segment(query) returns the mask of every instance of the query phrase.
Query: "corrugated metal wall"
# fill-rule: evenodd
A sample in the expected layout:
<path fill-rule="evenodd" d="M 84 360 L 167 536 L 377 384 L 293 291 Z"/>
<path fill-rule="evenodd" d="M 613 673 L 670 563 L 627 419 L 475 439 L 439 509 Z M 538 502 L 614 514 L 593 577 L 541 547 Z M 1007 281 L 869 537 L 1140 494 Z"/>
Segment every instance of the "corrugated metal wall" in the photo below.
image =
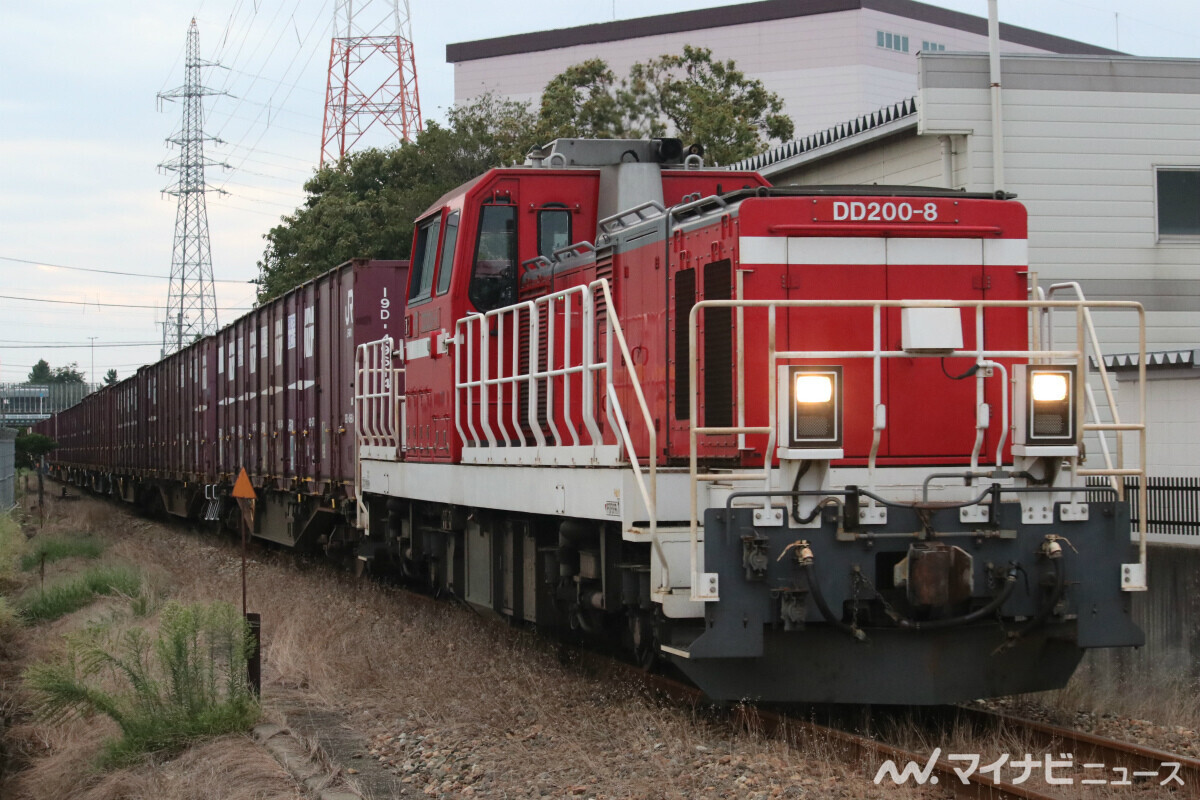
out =
<path fill-rule="evenodd" d="M 7 428 L 0 428 L 0 512 L 6 511 L 13 506 L 15 489 L 15 442 L 17 431 Z"/>

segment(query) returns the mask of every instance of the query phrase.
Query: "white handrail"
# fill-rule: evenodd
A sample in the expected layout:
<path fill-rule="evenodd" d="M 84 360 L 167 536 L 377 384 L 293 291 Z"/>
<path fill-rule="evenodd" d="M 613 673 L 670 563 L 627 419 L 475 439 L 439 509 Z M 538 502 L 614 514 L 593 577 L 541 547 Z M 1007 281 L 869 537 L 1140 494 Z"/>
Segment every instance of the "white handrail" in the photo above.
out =
<path fill-rule="evenodd" d="M 609 280 L 599 279 L 588 284 L 575 286 L 531 300 L 462 318 L 456 322 L 454 342 L 458 349 L 455 370 L 455 426 L 465 447 L 483 451 L 506 445 L 531 446 L 520 426 L 519 389 L 524 384 L 528 394 L 526 421 L 537 451 L 558 447 L 582 447 L 584 432 L 593 448 L 605 444 L 605 435 L 596 419 L 595 394 L 596 372 L 603 372 L 608 427 L 632 468 L 653 536 L 657 531 L 657 432 L 613 302 Z M 614 345 L 619 349 L 650 440 L 645 470 L 639 460 L 614 383 Z M 494 417 L 500 438 L 498 443 L 490 408 L 492 386 L 500 403 L 509 398 L 513 428 L 511 438 L 502 413 Z M 596 346 L 597 301 L 606 303 L 606 350 L 601 361 Z M 520 326 L 526 319 L 529 329 L 527 369 L 520 369 Z M 579 410 L 574 408 L 571 384 L 578 375 L 582 391 Z M 576 315 L 582 320 L 582 341 L 576 344 L 571 331 Z M 495 320 L 497 364 L 492 364 L 491 330 Z M 547 409 L 544 422 L 537 417 L 543 390 Z M 475 398 L 478 397 L 479 429 L 475 421 Z M 541 345 L 545 341 L 545 364 L 541 363 Z M 513 337 L 512 347 L 506 346 L 505 335 Z M 556 409 L 556 395 L 563 408 Z"/>
<path fill-rule="evenodd" d="M 379 340 L 362 344 L 356 348 L 353 414 L 355 442 L 355 462 L 354 493 L 360 520 L 366 521 L 368 511 L 362 500 L 362 455 L 364 447 L 381 448 L 392 458 L 397 457 L 404 449 L 404 421 L 403 366 L 395 367 L 392 363 L 398 355 L 391 337 L 386 336 Z"/>

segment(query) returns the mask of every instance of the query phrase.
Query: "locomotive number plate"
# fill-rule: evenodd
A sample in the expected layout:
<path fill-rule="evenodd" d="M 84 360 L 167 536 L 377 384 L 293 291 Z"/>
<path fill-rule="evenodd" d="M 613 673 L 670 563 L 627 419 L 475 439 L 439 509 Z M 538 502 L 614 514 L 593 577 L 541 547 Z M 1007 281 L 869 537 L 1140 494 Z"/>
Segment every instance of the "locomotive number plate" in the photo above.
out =
<path fill-rule="evenodd" d="M 837 200 L 827 206 L 819 205 L 816 221 L 847 222 L 891 222 L 934 223 L 943 217 L 938 203 L 934 201 L 886 201 L 880 200 L 846 201 Z M 825 220 L 820 219 L 821 212 L 829 213 L 830 217 Z"/>

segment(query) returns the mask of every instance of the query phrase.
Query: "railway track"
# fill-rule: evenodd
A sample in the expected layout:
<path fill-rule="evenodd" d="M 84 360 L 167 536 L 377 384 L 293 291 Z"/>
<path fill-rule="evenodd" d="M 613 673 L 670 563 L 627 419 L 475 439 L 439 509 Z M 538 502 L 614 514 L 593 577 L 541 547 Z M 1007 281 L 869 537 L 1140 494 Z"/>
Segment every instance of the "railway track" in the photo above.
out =
<path fill-rule="evenodd" d="M 1200 797 L 1200 760 L 1146 746 L 1113 739 L 1069 728 L 973 707 L 956 707 L 954 712 L 960 720 L 984 729 L 1008 730 L 1016 733 L 1029 743 L 1030 750 L 1045 754 L 1069 753 L 1076 773 L 1082 772 L 1082 777 L 1075 776 L 1075 785 L 1092 786 L 1104 785 L 1144 787 L 1176 792 L 1175 796 Z"/>
<path fill-rule="evenodd" d="M 884 786 L 904 784 L 934 786 L 956 798 L 995 800 L 1058 800 L 1098 786 L 1126 787 L 1144 797 L 1200 797 L 1200 759 L 983 709 L 960 706 L 938 709 L 934 714 L 945 721 L 969 724 L 979 735 L 993 741 L 1006 734 L 1025 743 L 1027 752 L 1010 756 L 1002 773 L 1011 779 L 1000 779 L 1001 771 L 988 769 L 996 759 L 939 752 L 921 754 L 835 724 L 826 725 L 788 713 L 741 704 L 726 710 L 733 724 L 785 739 L 797 747 L 811 747 L 828 752 L 851 768 L 873 770 L 876 782 Z M 653 691 L 679 703 L 698 704 L 705 702 L 699 690 L 677 681 L 621 665 Z M 1046 762 L 1058 771 L 1049 773 L 1059 784 L 1047 783 L 1045 770 Z M 887 761 L 895 765 L 895 771 L 885 771 Z M 907 775 L 903 772 L 908 764 L 915 765 Z"/>
<path fill-rule="evenodd" d="M 878 772 L 888 761 L 895 765 L 897 778 L 909 763 L 916 764 L 923 784 L 935 786 L 956 798 L 986 800 L 1058 800 L 1058 796 L 1030 787 L 1001 782 L 977 771 L 967 775 L 963 766 L 944 758 L 930 759 L 930 755 L 918 753 L 832 725 L 825 725 L 795 716 L 747 705 L 738 705 L 728 710 L 731 722 L 742 727 L 785 739 L 796 747 L 810 746 L 829 752 L 848 766 L 857 769 L 865 766 Z M 705 700 L 699 690 L 674 680 L 630 669 L 650 689 L 675 701 L 683 703 L 701 703 Z M 880 784 L 895 785 L 890 777 L 881 777 Z"/>
<path fill-rule="evenodd" d="M 793 745 L 827 753 L 849 767 L 866 773 L 883 787 L 924 784 L 963 800 L 1062 800 L 1063 796 L 1079 797 L 1079 790 L 1102 784 L 1143 790 L 1138 796 L 1157 797 L 1200 798 L 1200 759 L 980 708 L 964 706 L 939 707 L 921 715 L 926 723 L 969 725 L 981 741 L 996 741 L 1006 735 L 1025 744 L 1025 750 L 1011 755 L 1002 772 L 1009 780 L 999 779 L 1000 773 L 986 769 L 996 758 L 971 761 L 944 750 L 936 758 L 929 752 L 918 752 L 853 730 L 854 724 L 824 724 L 793 714 L 744 703 L 724 708 L 732 725 L 783 739 Z M 699 689 L 670 677 L 654 674 L 615 658 L 581 646 L 564 644 L 582 663 L 601 672 L 615 672 L 680 705 L 698 706 L 710 703 Z M 1056 777 L 1071 780 L 1060 788 L 1046 784 L 1044 770 L 1047 754 L 1060 767 Z M 1040 759 L 1022 782 L 1013 782 L 1024 770 L 1010 762 L 1028 758 Z M 412 598 L 432 604 L 441 602 L 428 595 L 408 590 Z M 1103 773 L 1085 768 L 1089 765 L 1104 765 Z M 889 773 L 880 770 L 890 761 L 896 769 Z M 915 768 L 905 778 L 904 769 L 911 763 Z M 1071 767 L 1060 765 L 1068 759 Z"/>

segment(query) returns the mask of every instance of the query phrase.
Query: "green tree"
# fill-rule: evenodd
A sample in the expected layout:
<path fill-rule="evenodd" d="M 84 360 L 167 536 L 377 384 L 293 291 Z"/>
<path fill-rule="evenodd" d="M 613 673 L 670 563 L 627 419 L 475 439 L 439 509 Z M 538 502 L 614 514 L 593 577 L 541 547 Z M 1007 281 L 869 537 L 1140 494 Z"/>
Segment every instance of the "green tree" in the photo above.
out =
<path fill-rule="evenodd" d="M 103 384 L 106 386 L 110 386 L 115 385 L 118 381 L 118 375 L 115 368 L 110 368 L 105 374 L 103 378 Z"/>
<path fill-rule="evenodd" d="M 760 80 L 749 78 L 731 61 L 714 60 L 710 49 L 685 46 L 681 54 L 667 55 L 633 65 L 627 77 L 618 81 L 604 60 L 594 59 L 573 66 L 551 80 L 544 90 L 539 112 L 540 143 L 562 136 L 609 138 L 634 138 L 672 136 L 704 146 L 709 163 L 728 164 L 764 151 L 772 140 L 788 140 L 794 135 L 794 123 L 784 112 L 782 98 L 768 90 Z"/>
<path fill-rule="evenodd" d="M 549 81 L 543 90 L 538 116 L 538 142 L 543 143 L 562 137 L 597 138 L 630 138 L 627 109 L 621 104 L 624 98 L 618 96 L 620 88 L 612 71 L 602 59 L 593 59 L 572 66 Z"/>
<path fill-rule="evenodd" d="M 760 80 L 749 78 L 730 61 L 714 60 L 710 49 L 685 46 L 681 55 L 667 55 L 633 66 L 620 91 L 620 101 L 627 116 L 627 129 L 645 135 L 661 136 L 668 133 L 684 140 L 685 144 L 698 143 L 706 148 L 706 158 L 710 163 L 727 164 L 766 150 L 771 140 L 788 140 L 794 135 L 794 122 L 784 113 L 782 98 L 766 89 Z"/>
<path fill-rule="evenodd" d="M 271 299 L 351 258 L 406 258 L 410 252 L 413 220 L 442 195 L 494 166 L 521 162 L 532 147 L 560 137 L 635 138 L 672 135 L 705 146 L 709 162 L 728 163 L 763 151 L 771 139 L 789 139 L 794 132 L 779 97 L 726 61 L 715 61 L 708 49 L 685 47 L 681 55 L 667 55 L 634 66 L 626 78 L 619 80 L 604 61 L 596 58 L 570 67 L 547 83 L 537 116 L 524 104 L 486 95 L 470 104 L 451 109 L 445 126 L 430 121 L 415 141 L 387 150 L 370 149 L 350 154 L 340 164 L 323 166 L 305 183 L 305 203 L 264 235 L 267 244 L 258 266 L 259 302 Z"/>
<path fill-rule="evenodd" d="M 27 383 L 36 385 L 59 384 L 69 384 L 84 383 L 85 377 L 79 368 L 77 362 L 73 362 L 69 365 L 51 368 L 47 361 L 40 359 L 34 366 L 29 374 Z"/>
<path fill-rule="evenodd" d="M 340 164 L 323 166 L 305 185 L 306 197 L 303 205 L 266 234 L 267 246 L 258 267 L 259 301 L 263 302 L 351 258 L 406 258 L 411 247 L 412 221 L 442 195 L 494 165 L 519 161 L 535 142 L 535 119 L 526 105 L 486 96 L 471 104 L 450 110 L 446 127 L 430 121 L 414 142 L 388 150 L 368 149 L 348 155 Z"/>
<path fill-rule="evenodd" d="M 60 384 L 81 384 L 85 382 L 85 377 L 79 368 L 77 362 L 73 362 L 68 365 L 54 368 L 50 382 Z"/>
<path fill-rule="evenodd" d="M 39 460 L 58 446 L 57 442 L 43 434 L 33 433 L 25 433 L 17 436 L 15 443 L 15 453 L 16 467 L 34 467 Z"/>
<path fill-rule="evenodd" d="M 48 384 L 52 381 L 53 375 L 51 368 L 46 360 L 40 359 L 31 370 L 28 376 L 28 384 L 43 385 Z"/>

